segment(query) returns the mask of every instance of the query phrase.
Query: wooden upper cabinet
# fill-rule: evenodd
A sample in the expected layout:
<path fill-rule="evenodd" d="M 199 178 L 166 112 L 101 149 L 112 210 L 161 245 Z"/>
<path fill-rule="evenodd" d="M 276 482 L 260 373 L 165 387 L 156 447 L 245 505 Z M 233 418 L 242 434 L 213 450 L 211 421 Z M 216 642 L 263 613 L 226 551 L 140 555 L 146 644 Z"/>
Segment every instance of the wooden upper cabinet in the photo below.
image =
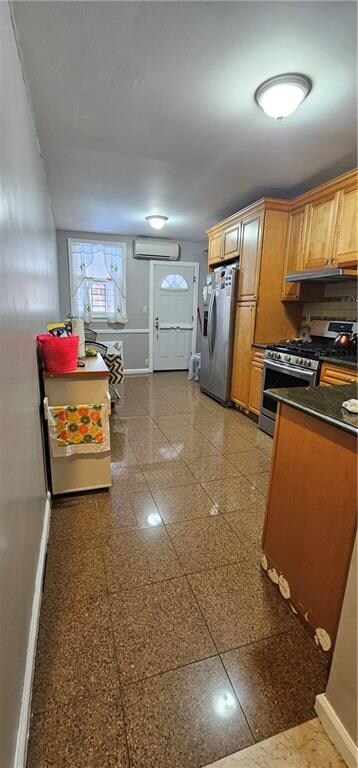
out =
<path fill-rule="evenodd" d="M 249 301 L 257 299 L 259 274 L 260 267 L 263 214 L 259 213 L 252 217 L 242 220 L 240 269 L 237 299 L 240 301 Z"/>
<path fill-rule="evenodd" d="M 251 375 L 252 343 L 254 338 L 255 318 L 255 303 L 236 303 L 235 335 L 233 356 L 232 387 L 231 395 L 233 400 L 237 403 L 247 408 L 249 407 L 250 380 Z"/>
<path fill-rule="evenodd" d="M 289 215 L 289 220 L 285 254 L 284 275 L 296 272 L 302 270 L 302 253 L 303 249 L 304 221 L 304 208 Z M 296 301 L 300 299 L 300 283 L 287 283 L 284 278 L 283 283 L 281 301 Z"/>
<path fill-rule="evenodd" d="M 240 240 L 241 224 L 239 224 L 226 231 L 224 234 L 224 259 L 231 259 L 239 256 L 240 252 Z"/>
<path fill-rule="evenodd" d="M 208 262 L 208 266 L 218 263 L 223 259 L 224 255 L 223 245 L 224 243 L 223 234 L 222 233 L 213 236 L 209 239 Z"/>
<path fill-rule="evenodd" d="M 352 189 L 342 190 L 339 194 L 337 219 L 332 256 L 332 263 L 339 264 L 348 260 L 358 260 L 358 192 L 356 186 Z"/>
<path fill-rule="evenodd" d="M 305 212 L 304 225 L 305 231 L 303 255 L 303 269 L 311 269 L 328 267 L 331 263 L 338 204 L 339 192 L 329 197 L 309 203 L 305 208 Z"/>

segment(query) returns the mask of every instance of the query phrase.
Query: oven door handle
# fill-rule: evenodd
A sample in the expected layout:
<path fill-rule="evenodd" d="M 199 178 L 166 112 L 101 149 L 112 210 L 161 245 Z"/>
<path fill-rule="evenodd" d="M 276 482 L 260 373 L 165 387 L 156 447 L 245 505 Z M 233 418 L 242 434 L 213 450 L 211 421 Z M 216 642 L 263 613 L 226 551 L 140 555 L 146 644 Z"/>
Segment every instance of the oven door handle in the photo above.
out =
<path fill-rule="evenodd" d="M 316 378 L 318 371 L 316 370 L 301 369 L 298 367 L 292 365 L 288 365 L 284 363 L 278 363 L 271 361 L 264 361 L 264 379 L 265 377 L 265 370 L 268 369 L 272 369 L 272 370 L 290 373 L 297 378 L 304 379 L 310 381 Z"/>

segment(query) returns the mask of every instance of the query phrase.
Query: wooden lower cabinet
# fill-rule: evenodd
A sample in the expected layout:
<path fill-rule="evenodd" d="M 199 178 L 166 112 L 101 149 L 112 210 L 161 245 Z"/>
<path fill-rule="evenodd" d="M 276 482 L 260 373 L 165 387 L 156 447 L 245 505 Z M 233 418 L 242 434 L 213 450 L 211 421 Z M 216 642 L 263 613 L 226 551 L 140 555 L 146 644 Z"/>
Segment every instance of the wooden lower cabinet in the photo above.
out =
<path fill-rule="evenodd" d="M 282 596 L 299 615 L 303 623 L 315 636 L 317 645 L 329 653 L 334 645 L 356 533 L 357 490 L 356 485 L 356 436 L 281 402 L 278 409 L 262 544 L 263 554 L 262 565 L 271 581 L 277 585 Z"/>
<path fill-rule="evenodd" d="M 356 369 L 337 365 L 330 363 L 323 363 L 321 369 L 319 386 L 345 384 L 354 383 L 358 383 L 358 372 Z"/>
<path fill-rule="evenodd" d="M 254 338 L 255 320 L 255 310 L 256 306 L 254 302 L 246 303 L 237 302 L 236 306 L 235 333 L 233 356 L 232 384 L 231 397 L 235 403 L 248 409 L 249 401 L 251 371 L 252 349 L 252 343 Z"/>
<path fill-rule="evenodd" d="M 264 351 L 258 348 L 254 348 L 253 353 L 251 367 L 250 387 L 249 394 L 249 411 L 259 416 L 261 403 L 263 380 L 263 363 Z"/>

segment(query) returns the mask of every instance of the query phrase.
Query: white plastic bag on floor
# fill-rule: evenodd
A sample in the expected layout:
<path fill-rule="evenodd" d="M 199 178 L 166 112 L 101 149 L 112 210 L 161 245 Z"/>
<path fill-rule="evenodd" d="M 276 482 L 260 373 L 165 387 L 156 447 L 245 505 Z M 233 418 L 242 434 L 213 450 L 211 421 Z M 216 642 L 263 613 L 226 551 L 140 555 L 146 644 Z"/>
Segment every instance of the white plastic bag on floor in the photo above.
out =
<path fill-rule="evenodd" d="M 191 354 L 189 364 L 188 376 L 188 380 L 192 380 L 199 381 L 200 376 L 201 354 L 196 352 L 195 354 Z"/>

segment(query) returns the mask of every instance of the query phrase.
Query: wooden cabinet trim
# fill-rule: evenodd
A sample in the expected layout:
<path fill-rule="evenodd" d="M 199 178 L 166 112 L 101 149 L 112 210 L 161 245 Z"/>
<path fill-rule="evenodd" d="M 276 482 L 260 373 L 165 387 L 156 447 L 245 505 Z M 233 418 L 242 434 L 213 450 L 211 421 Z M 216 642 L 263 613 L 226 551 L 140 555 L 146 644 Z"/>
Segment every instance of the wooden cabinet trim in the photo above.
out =
<path fill-rule="evenodd" d="M 291 207 L 292 211 L 309 203 L 324 199 L 325 197 L 334 196 L 335 193 L 341 190 L 356 186 L 358 182 L 358 168 L 335 178 L 296 197 L 291 203 Z"/>
<path fill-rule="evenodd" d="M 205 232 L 209 238 L 217 234 L 223 233 L 241 223 L 243 219 L 251 216 L 255 217 L 259 213 L 268 210 L 289 211 L 293 201 L 265 197 L 258 200 L 227 218 L 214 225 Z"/>

